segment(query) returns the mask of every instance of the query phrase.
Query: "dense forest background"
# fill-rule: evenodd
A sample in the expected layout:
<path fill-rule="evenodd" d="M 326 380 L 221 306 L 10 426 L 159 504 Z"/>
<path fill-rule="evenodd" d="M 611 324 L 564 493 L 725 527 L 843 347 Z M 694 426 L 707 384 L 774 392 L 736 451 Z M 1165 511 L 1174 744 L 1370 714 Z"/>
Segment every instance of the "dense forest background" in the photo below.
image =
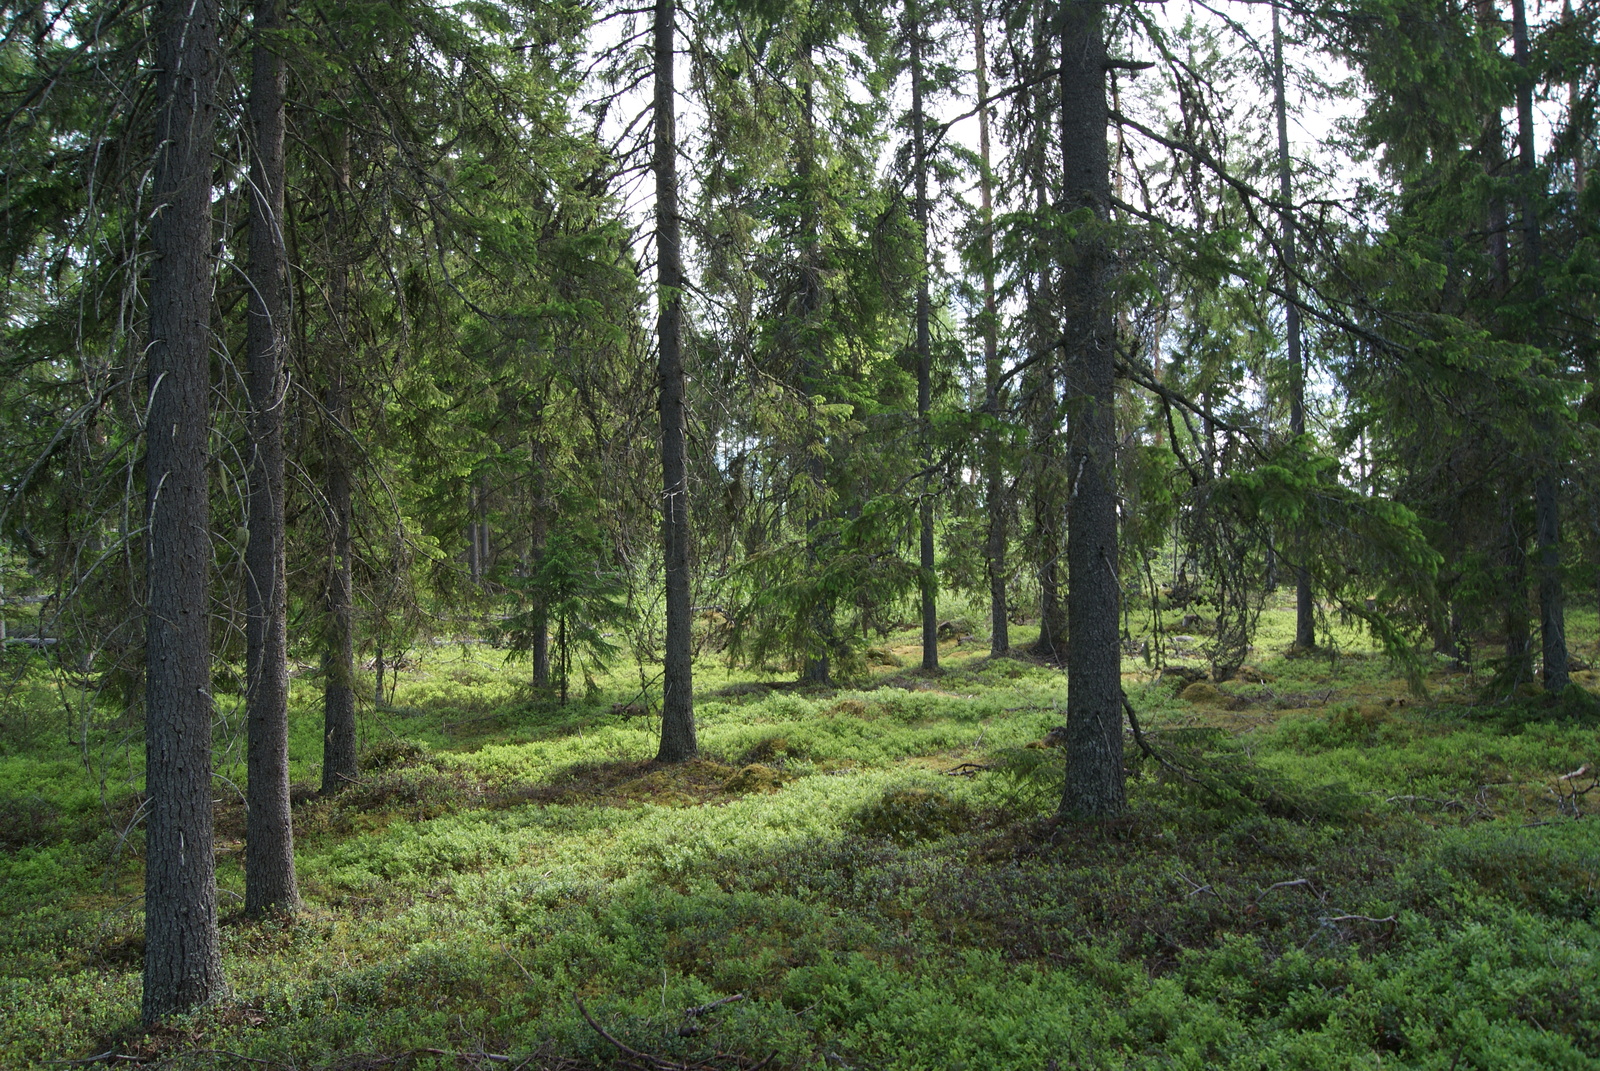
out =
<path fill-rule="evenodd" d="M 1263 614 L 1293 621 L 1273 656 L 1331 660 L 1370 643 L 1419 698 L 1442 671 L 1469 673 L 1476 705 L 1525 708 L 1550 721 L 1594 716 L 1569 618 L 1592 614 L 1600 588 L 1600 193 L 1592 183 L 1600 61 L 1594 4 L 1372 0 L 1334 4 L 921 2 L 885 10 L 831 0 L 660 0 L 647 7 L 574 2 L 43 0 L 3 7 L 0 83 L 0 744 L 13 756 L 67 742 L 105 797 L 108 740 L 144 748 L 116 849 L 146 822 L 143 1020 L 153 1025 L 225 991 L 210 852 L 215 730 L 247 752 L 244 915 L 267 920 L 299 912 L 291 736 L 316 685 L 322 799 L 370 782 L 373 718 L 443 642 L 501 651 L 522 681 L 519 702 L 559 720 L 585 703 L 651 719 L 659 763 L 700 761 L 695 676 L 737 671 L 814 690 L 866 686 L 912 629 L 923 678 L 938 681 L 961 646 L 1042 665 L 1064 691 L 1055 813 L 1087 827 L 1125 820 L 1130 770 L 1145 760 L 1193 788 L 1196 768 L 1143 738 L 1126 675 L 1175 669 L 1218 685 L 1261 677 Z"/>

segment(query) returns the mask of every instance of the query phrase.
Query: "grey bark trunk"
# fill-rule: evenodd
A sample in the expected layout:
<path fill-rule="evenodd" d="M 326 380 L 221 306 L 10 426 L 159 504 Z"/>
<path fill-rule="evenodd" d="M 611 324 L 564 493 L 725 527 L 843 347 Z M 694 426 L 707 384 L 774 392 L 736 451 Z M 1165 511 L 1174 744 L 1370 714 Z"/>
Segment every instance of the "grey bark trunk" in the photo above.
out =
<path fill-rule="evenodd" d="M 656 0 L 654 28 L 654 166 L 656 181 L 656 231 L 658 262 L 658 348 L 663 479 L 662 525 L 665 566 L 666 610 L 662 728 L 657 761 L 682 763 L 698 754 L 693 708 L 691 647 L 692 611 L 688 553 L 689 515 L 686 456 L 685 382 L 680 345 L 683 279 L 675 123 L 675 0 Z"/>
<path fill-rule="evenodd" d="M 923 465 L 932 465 L 931 404 L 931 356 L 928 236 L 929 232 L 928 167 L 923 96 L 923 74 L 921 17 L 915 0 L 907 0 L 907 20 L 909 25 L 912 92 L 913 162 L 915 173 L 914 215 L 918 226 L 918 284 L 915 319 L 918 378 L 918 417 Z M 922 668 L 930 673 L 939 670 L 937 591 L 934 530 L 933 481 L 931 473 L 924 476 L 919 504 L 919 575 L 922 627 Z"/>
<path fill-rule="evenodd" d="M 221 57 L 216 0 L 159 0 L 155 14 L 157 85 L 155 203 L 161 207 L 151 221 L 149 396 L 146 464 L 148 553 L 146 736 L 148 815 L 145 896 L 145 952 L 141 1016 L 149 1025 L 220 996 L 224 988 L 218 940 L 211 785 L 211 698 L 208 587 L 211 554 L 207 474 L 212 217 L 210 204 L 216 85 Z"/>
<path fill-rule="evenodd" d="M 1117 628 L 1121 598 L 1118 571 L 1114 405 L 1113 323 L 1109 305 L 1110 251 L 1101 227 L 1083 229 L 1072 241 L 1062 274 L 1066 392 L 1069 419 L 1068 604 L 1069 609 L 1067 778 L 1061 808 L 1063 815 L 1105 819 L 1121 813 L 1126 805 L 1122 728 L 1121 652 Z M 1107 147 L 1106 56 L 1100 5 L 1092 0 L 1064 0 L 1061 6 L 1061 133 L 1065 159 L 1064 190 L 1068 208 L 1089 207 L 1102 224 L 1110 219 L 1110 166 Z"/>
<path fill-rule="evenodd" d="M 292 913 L 299 907 L 289 789 L 283 431 L 287 390 L 285 353 L 288 335 L 287 266 L 283 235 L 285 66 L 269 36 L 280 29 L 280 0 L 257 0 L 254 7 L 254 34 L 249 111 L 253 145 L 249 230 L 250 287 L 247 332 L 249 415 L 248 543 L 246 548 L 247 814 L 245 865 L 245 914 L 258 917 L 271 912 Z"/>

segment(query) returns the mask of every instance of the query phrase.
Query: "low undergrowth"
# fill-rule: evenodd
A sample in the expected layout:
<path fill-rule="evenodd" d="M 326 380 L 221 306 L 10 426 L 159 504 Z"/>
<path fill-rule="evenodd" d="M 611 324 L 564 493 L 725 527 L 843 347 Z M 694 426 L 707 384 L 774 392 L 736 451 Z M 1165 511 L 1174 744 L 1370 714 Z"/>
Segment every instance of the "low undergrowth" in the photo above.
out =
<path fill-rule="evenodd" d="M 1131 807 L 1122 820 L 1086 827 L 1054 818 L 1064 768 L 1045 733 L 1064 718 L 1061 674 L 1023 660 L 961 659 L 935 679 L 898 670 L 857 687 L 808 691 L 708 673 L 697 705 L 703 758 L 676 768 L 653 765 L 653 723 L 628 688 L 568 707 L 528 697 L 484 651 L 441 651 L 398 689 L 393 708 L 367 714 L 364 777 L 334 799 L 315 794 L 315 691 L 300 682 L 294 739 L 298 859 L 307 908 L 297 919 L 248 924 L 240 918 L 242 803 L 219 779 L 218 849 L 229 998 L 154 1033 L 138 1030 L 142 871 L 137 759 L 110 727 L 99 741 L 48 744 L 35 734 L 0 759 L 0 1067 L 97 1057 L 116 1065 L 346 1069 L 432 1067 L 972 1068 L 1289 1067 L 1586 1068 L 1600 1066 L 1600 837 L 1590 811 L 1600 735 L 1593 721 L 1466 706 L 1453 678 L 1437 678 L 1433 699 L 1412 698 L 1381 662 L 1260 659 L 1251 674 L 1189 699 L 1130 660 L 1127 686 L 1160 762 L 1128 743 Z"/>

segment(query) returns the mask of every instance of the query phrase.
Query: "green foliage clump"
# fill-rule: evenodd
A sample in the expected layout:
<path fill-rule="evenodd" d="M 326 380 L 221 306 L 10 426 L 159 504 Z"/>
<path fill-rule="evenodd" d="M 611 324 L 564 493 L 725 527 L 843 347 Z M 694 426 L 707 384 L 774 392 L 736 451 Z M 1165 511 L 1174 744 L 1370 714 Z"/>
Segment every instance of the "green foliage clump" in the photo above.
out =
<path fill-rule="evenodd" d="M 964 802 L 925 788 L 905 787 L 889 791 L 857 813 L 854 822 L 855 828 L 867 836 L 884 837 L 903 846 L 961 831 L 971 823 L 974 812 Z"/>

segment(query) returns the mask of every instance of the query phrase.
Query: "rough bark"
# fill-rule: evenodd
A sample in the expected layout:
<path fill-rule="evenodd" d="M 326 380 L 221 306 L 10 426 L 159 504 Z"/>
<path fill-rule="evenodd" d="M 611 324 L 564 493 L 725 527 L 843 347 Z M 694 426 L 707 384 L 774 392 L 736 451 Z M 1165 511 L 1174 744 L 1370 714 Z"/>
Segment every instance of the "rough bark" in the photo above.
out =
<path fill-rule="evenodd" d="M 910 72 L 912 87 L 913 167 L 915 172 L 914 214 L 918 229 L 918 283 L 915 317 L 915 339 L 918 375 L 918 416 L 921 459 L 926 467 L 932 465 L 931 404 L 931 354 L 928 238 L 929 229 L 928 167 L 923 92 L 923 48 L 921 19 L 916 0 L 907 0 L 907 19 L 910 38 Z M 934 534 L 933 479 L 931 473 L 923 477 L 919 506 L 919 579 L 922 625 L 922 669 L 931 672 L 939 670 L 937 593 Z"/>
<path fill-rule="evenodd" d="M 658 360 L 663 474 L 662 527 L 665 564 L 666 610 L 662 728 L 657 761 L 680 762 L 694 758 L 698 751 L 693 711 L 691 645 L 692 614 L 688 552 L 689 528 L 686 444 L 685 381 L 681 351 L 681 331 L 683 279 L 675 117 L 675 0 L 656 0 L 654 27 L 654 166 L 656 181 L 656 234 L 658 265 Z"/>
<path fill-rule="evenodd" d="M 211 792 L 211 692 L 208 624 L 209 518 L 207 471 L 212 218 L 210 203 L 216 84 L 221 57 L 216 0 L 158 0 L 155 15 L 157 67 L 156 151 L 151 242 L 148 439 L 146 464 L 148 543 L 146 739 L 148 800 L 145 900 L 145 953 L 141 1015 L 148 1025 L 218 997 L 224 988 L 218 940 Z"/>
<path fill-rule="evenodd" d="M 985 503 L 987 526 L 985 558 L 991 603 L 991 657 L 1000 657 L 1009 651 L 1009 612 L 1006 587 L 1007 523 L 1008 501 L 998 425 L 1000 417 L 999 388 L 1003 371 L 998 352 L 998 315 L 995 289 L 991 152 L 984 0 L 974 0 L 973 17 L 979 128 L 982 269 L 984 281 L 984 308 L 981 322 L 984 345 L 985 402 L 983 411 L 991 424 L 984 438 Z"/>
<path fill-rule="evenodd" d="M 283 235 L 285 66 L 269 36 L 281 27 L 280 0 L 257 0 L 254 6 L 254 35 L 249 110 L 252 144 L 248 255 L 250 280 L 247 331 L 247 378 L 249 401 L 248 543 L 246 549 L 246 611 L 247 813 L 245 867 L 245 912 L 252 916 L 299 909 L 289 791 L 286 622 L 287 608 L 284 512 L 284 429 L 288 319 L 286 259 Z"/>
<path fill-rule="evenodd" d="M 1113 322 L 1109 305 L 1110 253 L 1103 226 L 1109 219 L 1110 165 L 1107 147 L 1106 56 L 1101 8 L 1094 0 L 1064 0 L 1060 7 L 1061 79 L 1061 128 L 1064 157 L 1064 193 L 1068 209 L 1089 207 L 1102 226 L 1087 226 L 1071 239 L 1063 267 L 1061 289 L 1069 438 L 1068 627 L 1071 639 L 1068 654 L 1067 778 L 1061 809 L 1064 815 L 1101 819 L 1122 813 L 1126 805 L 1123 763 L 1121 666 L 1115 460 Z"/>

